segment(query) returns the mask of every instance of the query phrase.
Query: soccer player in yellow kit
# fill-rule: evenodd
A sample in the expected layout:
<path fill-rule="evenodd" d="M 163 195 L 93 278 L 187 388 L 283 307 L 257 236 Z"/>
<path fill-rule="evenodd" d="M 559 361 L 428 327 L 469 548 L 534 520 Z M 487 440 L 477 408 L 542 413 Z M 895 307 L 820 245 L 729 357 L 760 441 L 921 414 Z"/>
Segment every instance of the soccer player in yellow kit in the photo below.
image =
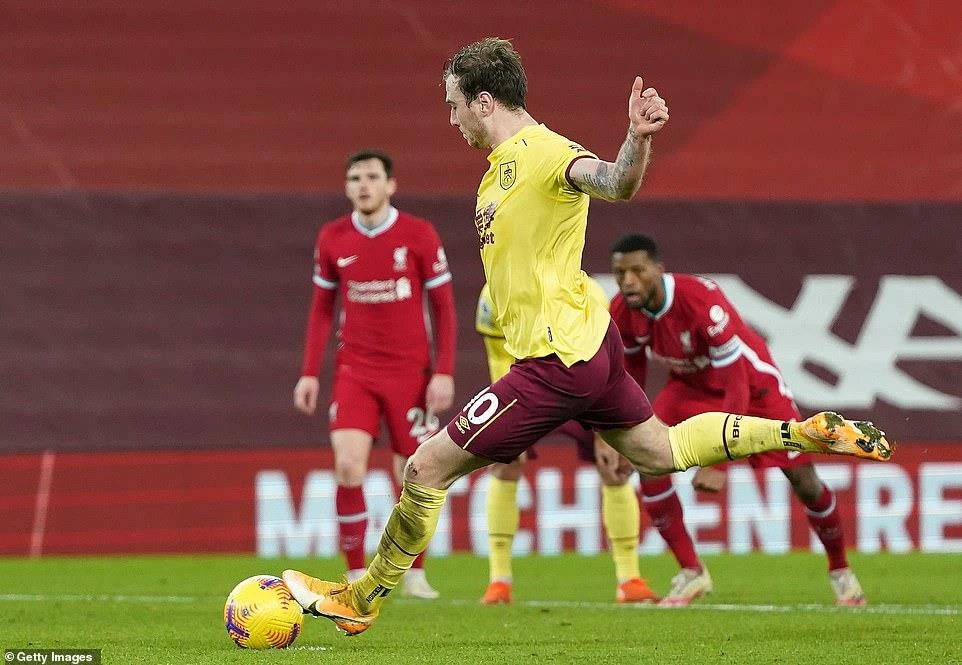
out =
<path fill-rule="evenodd" d="M 460 49 L 444 66 L 443 77 L 451 122 L 473 148 L 489 150 L 489 167 L 479 186 L 475 217 L 482 261 L 496 319 L 505 333 L 505 348 L 516 360 L 507 375 L 477 394 L 448 425 L 422 444 L 406 464 L 403 489 L 366 573 L 352 583 L 324 581 L 290 569 L 282 577 L 305 612 L 327 618 L 349 635 L 357 635 L 373 625 L 384 601 L 433 536 L 450 484 L 467 473 L 495 462 L 510 462 L 546 433 L 572 419 L 595 430 L 644 475 L 657 475 L 732 460 L 769 450 L 800 450 L 888 461 L 893 450 L 881 431 L 870 423 L 849 421 L 832 412 L 817 413 L 801 423 L 716 412 L 700 414 L 669 427 L 655 417 L 645 393 L 624 369 L 624 346 L 606 308 L 589 297 L 587 276 L 581 269 L 590 197 L 629 201 L 639 188 L 648 165 L 653 134 L 661 130 L 669 119 L 667 102 L 637 76 L 629 94 L 627 135 L 614 162 L 603 161 L 576 143 L 538 123 L 525 108 L 527 82 L 520 58 L 509 41 L 489 37 Z"/>
<path fill-rule="evenodd" d="M 620 603 L 658 602 L 659 598 L 640 575 L 638 552 L 640 537 L 640 509 L 637 494 L 629 481 L 634 469 L 628 460 L 621 456 L 591 431 L 572 419 L 556 429 L 555 433 L 576 443 L 579 459 L 596 464 L 602 483 L 602 519 L 614 562 L 617 584 L 614 598 Z M 489 552 L 489 584 L 480 602 L 484 604 L 507 604 L 512 602 L 513 581 L 512 568 L 512 545 L 519 526 L 520 514 L 517 498 L 517 489 L 527 457 L 533 456 L 533 447 L 508 464 L 492 464 L 486 499 Z M 515 360 L 505 349 L 505 336 L 493 315 L 488 286 L 484 285 L 479 296 L 475 325 L 484 342 L 492 383 L 507 374 Z M 607 308 L 608 300 L 601 286 L 589 276 L 588 281 L 589 295 Z"/>

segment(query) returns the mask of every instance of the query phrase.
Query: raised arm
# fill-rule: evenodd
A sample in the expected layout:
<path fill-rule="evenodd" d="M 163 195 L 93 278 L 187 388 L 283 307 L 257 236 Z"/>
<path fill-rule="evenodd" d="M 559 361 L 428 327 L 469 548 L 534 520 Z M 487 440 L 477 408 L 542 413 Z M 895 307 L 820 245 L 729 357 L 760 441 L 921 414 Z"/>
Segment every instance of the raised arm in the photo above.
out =
<path fill-rule="evenodd" d="M 614 162 L 588 158 L 579 159 L 572 164 L 568 174 L 569 180 L 574 186 L 593 197 L 610 201 L 630 200 L 640 187 L 650 159 L 651 147 L 651 136 L 665 125 L 669 118 L 667 104 L 654 88 L 644 88 L 642 77 L 636 77 L 629 97 L 628 110 L 629 124 L 627 136 Z"/>

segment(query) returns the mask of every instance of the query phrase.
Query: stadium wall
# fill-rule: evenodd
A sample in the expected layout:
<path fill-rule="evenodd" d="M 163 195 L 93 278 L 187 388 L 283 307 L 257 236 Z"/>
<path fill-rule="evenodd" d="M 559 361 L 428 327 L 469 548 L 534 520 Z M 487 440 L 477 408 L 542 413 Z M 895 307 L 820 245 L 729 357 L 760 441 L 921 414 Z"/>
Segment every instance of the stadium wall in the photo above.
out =
<path fill-rule="evenodd" d="M 0 345 L 0 460 L 13 479 L 0 488 L 0 553 L 247 551 L 270 555 L 333 554 L 331 456 L 321 418 L 303 419 L 290 406 L 309 295 L 312 245 L 318 223 L 346 211 L 341 196 L 4 193 L 0 197 Z M 765 334 L 804 412 L 831 406 L 880 423 L 902 444 L 893 466 L 826 461 L 821 473 L 838 488 L 853 542 L 860 550 L 962 550 L 962 381 L 962 279 L 957 221 L 962 215 L 960 204 L 809 204 L 653 200 L 593 207 L 584 265 L 611 290 L 607 248 L 626 231 L 643 231 L 659 239 L 669 269 L 715 275 L 747 319 Z M 785 482 L 735 467 L 729 471 L 729 490 L 717 500 L 691 494 L 689 483 L 678 484 L 702 549 L 734 551 L 812 546 L 797 506 L 788 507 Z M 595 475 L 562 446 L 530 470 L 523 498 L 526 531 L 518 540 L 520 550 L 551 553 L 563 548 L 589 552 L 602 548 Z M 488 382 L 482 346 L 473 329 L 474 302 L 481 284 L 471 197 L 400 198 L 397 205 L 435 221 L 451 259 L 458 310 L 458 401 L 462 402 Z M 482 551 L 482 476 L 457 485 L 435 554 L 452 549 Z M 376 522 L 394 501 L 387 475 L 377 472 L 366 487 Z M 661 541 L 648 531 L 641 549 L 656 552 Z"/>
<path fill-rule="evenodd" d="M 267 557 L 337 556 L 337 525 L 334 512 L 334 484 L 331 449 L 249 449 L 90 453 L 81 452 L 10 455 L 1 458 L 9 480 L 0 488 L 0 555 L 29 555 L 99 553 L 252 552 Z M 861 463 L 842 458 L 819 459 L 819 475 L 835 490 L 850 547 L 863 552 L 891 551 L 962 552 L 962 464 L 958 460 L 958 443 L 916 443 L 904 446 L 892 464 Z M 820 549 L 780 470 L 754 471 L 745 464 L 727 466 L 728 483 L 720 495 L 696 494 L 687 480 L 676 481 L 688 525 L 701 552 L 784 552 L 790 549 Z M 521 528 L 514 544 L 517 554 L 597 553 L 606 547 L 601 522 L 598 476 L 594 468 L 577 460 L 572 446 L 543 445 L 520 485 Z M 479 471 L 453 485 L 429 552 L 435 556 L 457 551 L 487 553 L 485 499 L 488 475 Z M 364 486 L 370 520 L 366 546 L 371 553 L 398 495 L 388 472 L 389 452 L 379 449 L 372 462 L 381 469 L 370 474 Z M 643 516 L 642 554 L 659 554 L 665 549 L 662 539 Z"/>
<path fill-rule="evenodd" d="M 326 435 L 322 417 L 302 418 L 292 409 L 291 392 L 299 370 L 303 332 L 311 287 L 311 255 L 318 224 L 346 211 L 346 200 L 337 196 L 0 193 L 0 412 L 0 451 L 300 446 L 323 445 Z M 958 232 L 962 204 L 833 204 L 640 201 L 626 205 L 593 205 L 584 265 L 610 287 L 608 249 L 625 232 L 642 231 L 658 239 L 668 269 L 716 275 L 747 320 L 765 335 L 803 411 L 834 408 L 879 422 L 898 440 L 962 440 L 962 236 Z M 471 197 L 398 199 L 399 206 L 435 221 L 451 261 L 458 312 L 457 401 L 462 403 L 488 382 L 483 347 L 473 329 L 474 307 L 482 281 Z M 322 379 L 328 386 L 331 366 L 327 362 Z M 657 375 L 648 387 L 657 391 Z"/>

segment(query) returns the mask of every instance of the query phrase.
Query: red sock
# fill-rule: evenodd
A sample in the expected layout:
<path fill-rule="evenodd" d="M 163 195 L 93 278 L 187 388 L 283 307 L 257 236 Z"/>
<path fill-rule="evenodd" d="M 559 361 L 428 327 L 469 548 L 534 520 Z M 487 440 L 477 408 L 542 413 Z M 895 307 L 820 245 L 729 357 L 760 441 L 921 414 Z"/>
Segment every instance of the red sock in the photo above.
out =
<path fill-rule="evenodd" d="M 675 557 L 680 567 L 702 570 L 702 566 L 695 550 L 695 546 L 685 526 L 682 506 L 674 489 L 670 476 L 664 476 L 659 478 L 647 479 L 641 483 L 642 505 Z"/>
<path fill-rule="evenodd" d="M 339 532 L 339 547 L 345 558 L 348 570 L 365 569 L 364 541 L 368 520 L 365 500 L 362 487 L 349 487 L 338 485 L 336 491 L 335 503 Z"/>
<path fill-rule="evenodd" d="M 844 536 L 834 494 L 828 487 L 823 485 L 822 491 L 817 499 L 811 503 L 806 505 L 806 514 L 811 527 L 822 543 L 826 551 L 830 571 L 842 568 L 848 567 L 845 547 Z"/>
<path fill-rule="evenodd" d="M 414 560 L 411 567 L 417 569 L 423 569 L 424 567 L 425 552 L 420 553 Z"/>

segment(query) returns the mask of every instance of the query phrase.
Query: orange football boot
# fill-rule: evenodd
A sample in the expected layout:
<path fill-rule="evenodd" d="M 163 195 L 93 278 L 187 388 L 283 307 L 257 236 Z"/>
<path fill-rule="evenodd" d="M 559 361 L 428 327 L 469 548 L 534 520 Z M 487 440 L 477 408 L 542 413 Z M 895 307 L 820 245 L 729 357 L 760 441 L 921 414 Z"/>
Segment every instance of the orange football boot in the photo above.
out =
<path fill-rule="evenodd" d="M 378 611 L 366 615 L 353 608 L 353 603 L 350 584 L 343 582 L 336 583 L 321 580 L 293 570 L 284 570 L 282 577 L 297 601 L 306 613 L 330 619 L 342 631 L 349 636 L 354 636 L 368 629 L 377 617 Z"/>
<path fill-rule="evenodd" d="M 796 425 L 801 435 L 818 446 L 822 453 L 846 455 L 881 461 L 889 460 L 895 447 L 886 440 L 884 433 L 870 422 L 845 420 L 840 414 L 828 411 L 816 414 Z"/>
<path fill-rule="evenodd" d="M 616 603 L 655 603 L 661 599 L 650 588 L 646 580 L 639 578 L 633 578 L 623 583 L 619 584 L 616 591 Z"/>
<path fill-rule="evenodd" d="M 480 600 L 481 604 L 489 605 L 504 604 L 512 604 L 512 586 L 510 582 L 500 581 L 496 581 L 489 584 L 483 596 Z"/>

